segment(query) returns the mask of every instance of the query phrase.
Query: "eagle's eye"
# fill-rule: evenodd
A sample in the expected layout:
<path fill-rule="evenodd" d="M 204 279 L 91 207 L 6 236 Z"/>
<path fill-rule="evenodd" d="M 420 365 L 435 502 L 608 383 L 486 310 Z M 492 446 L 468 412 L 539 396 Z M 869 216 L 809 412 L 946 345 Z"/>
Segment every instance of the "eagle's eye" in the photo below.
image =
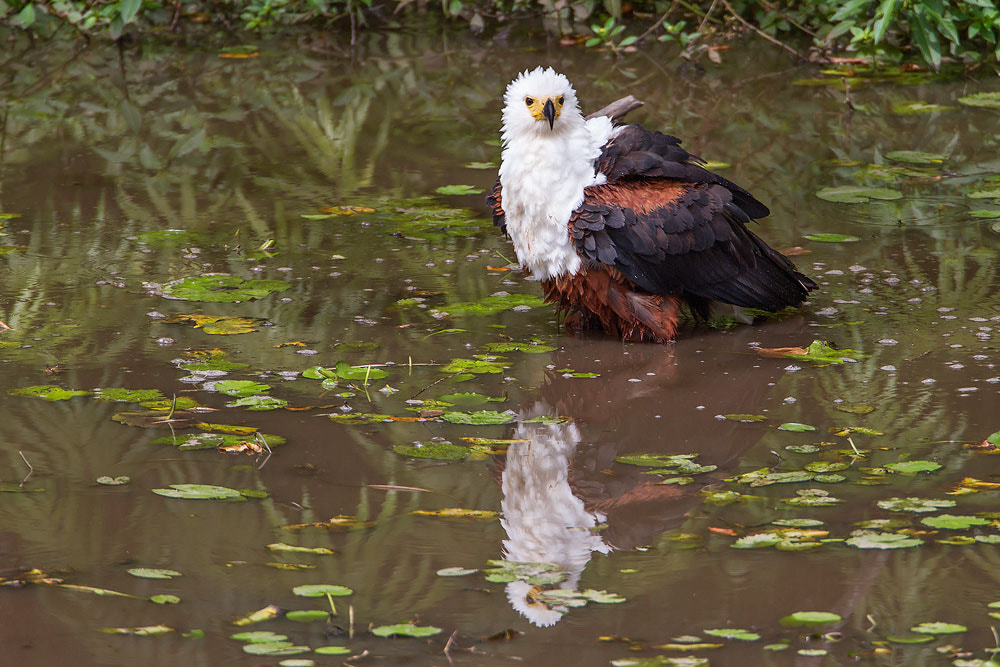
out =
<path fill-rule="evenodd" d="M 534 99 L 531 97 L 526 97 L 525 100 L 525 104 L 530 107 L 534 104 Z"/>
<path fill-rule="evenodd" d="M 564 97 L 562 96 L 560 96 L 557 101 L 560 106 L 564 104 Z"/>

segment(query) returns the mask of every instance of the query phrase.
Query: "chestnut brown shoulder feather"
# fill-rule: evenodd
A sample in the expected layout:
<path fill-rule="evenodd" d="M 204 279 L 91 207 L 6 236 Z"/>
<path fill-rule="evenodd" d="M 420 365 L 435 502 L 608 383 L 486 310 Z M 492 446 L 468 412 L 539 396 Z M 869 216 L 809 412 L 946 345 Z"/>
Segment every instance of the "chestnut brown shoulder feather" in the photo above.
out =
<path fill-rule="evenodd" d="M 568 225 L 579 254 L 592 264 L 612 266 L 641 290 L 653 294 L 675 294 L 683 296 L 697 311 L 704 313 L 707 301 L 716 300 L 740 306 L 775 311 L 801 303 L 815 284 L 745 226 L 750 220 L 768 215 L 770 211 L 745 190 L 726 179 L 703 168 L 703 162 L 682 148 L 679 139 L 633 125 L 623 128 L 604 148 L 596 168 L 607 177 L 607 184 L 586 188 L 583 204 L 572 214 Z"/>

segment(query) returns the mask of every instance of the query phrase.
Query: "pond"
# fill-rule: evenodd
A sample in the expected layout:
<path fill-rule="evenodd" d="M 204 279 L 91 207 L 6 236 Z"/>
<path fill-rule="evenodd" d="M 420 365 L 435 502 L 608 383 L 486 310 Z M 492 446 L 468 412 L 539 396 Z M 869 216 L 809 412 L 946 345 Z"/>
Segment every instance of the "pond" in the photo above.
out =
<path fill-rule="evenodd" d="M 227 51 L 202 41 L 147 41 L 137 50 L 59 47 L 18 55 L 7 65 L 0 173 L 0 380 L 0 573 L 4 664 L 344 664 L 810 664 L 814 654 L 825 664 L 982 664 L 991 655 L 1000 589 L 1000 282 L 1000 113 L 974 104 L 1000 92 L 995 77 L 793 64 L 768 44 L 738 43 L 707 71 L 682 63 L 664 48 L 613 59 L 598 51 L 434 33 L 370 33 L 353 55 L 332 34 L 302 34 Z M 514 250 L 492 225 L 483 197 L 496 177 L 501 92 L 516 71 L 550 63 L 573 81 L 586 111 L 632 93 L 647 104 L 628 119 L 679 136 L 685 147 L 752 192 L 773 211 L 754 229 L 820 284 L 804 307 L 744 326 L 684 324 L 675 345 L 636 344 L 564 331 L 536 284 L 511 265 Z M 815 341 L 836 347 L 815 359 L 783 356 Z"/>

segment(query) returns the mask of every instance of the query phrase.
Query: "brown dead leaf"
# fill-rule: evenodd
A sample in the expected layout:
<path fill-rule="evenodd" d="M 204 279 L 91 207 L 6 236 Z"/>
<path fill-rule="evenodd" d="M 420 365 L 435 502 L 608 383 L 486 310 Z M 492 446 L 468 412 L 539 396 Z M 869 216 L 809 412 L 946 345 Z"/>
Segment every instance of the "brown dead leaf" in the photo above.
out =
<path fill-rule="evenodd" d="M 789 257 L 805 255 L 811 254 L 813 252 L 811 250 L 804 248 L 800 246 L 795 246 L 779 250 L 779 253 L 785 256 Z"/>
<path fill-rule="evenodd" d="M 756 348 L 757 353 L 762 356 L 780 358 L 786 357 L 790 354 L 799 355 L 807 355 L 809 351 L 801 347 L 780 347 L 778 348 Z"/>
<path fill-rule="evenodd" d="M 250 455 L 256 455 L 262 453 L 264 450 L 260 444 L 250 441 L 243 441 L 230 445 L 225 445 L 217 447 L 218 451 L 225 453 L 234 454 L 244 453 Z"/>
<path fill-rule="evenodd" d="M 492 271 L 509 271 L 511 270 L 507 267 L 499 267 L 487 265 L 485 270 Z"/>
<path fill-rule="evenodd" d="M 273 347 L 280 348 L 293 346 L 298 347 L 305 347 L 307 343 L 299 341 L 289 341 L 278 344 Z"/>

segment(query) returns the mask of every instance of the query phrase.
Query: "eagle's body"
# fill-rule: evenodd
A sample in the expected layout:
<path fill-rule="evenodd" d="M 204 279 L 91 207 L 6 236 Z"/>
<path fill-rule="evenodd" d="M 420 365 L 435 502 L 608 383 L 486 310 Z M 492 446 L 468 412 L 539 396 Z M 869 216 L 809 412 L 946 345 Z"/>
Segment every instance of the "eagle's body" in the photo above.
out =
<path fill-rule="evenodd" d="M 687 153 L 678 139 L 634 125 L 615 127 L 607 116 L 585 120 L 577 105 L 575 92 L 565 77 L 547 68 L 523 73 L 507 87 L 503 117 L 503 154 L 498 180 L 488 200 L 494 211 L 494 222 L 509 235 L 521 266 L 541 281 L 547 299 L 570 313 L 569 324 L 580 328 L 599 326 L 610 334 L 636 340 L 670 341 L 674 339 L 681 300 L 687 303 L 698 316 L 706 315 L 712 301 L 772 311 L 800 304 L 816 285 L 744 226 L 752 219 L 768 216 L 768 209 L 742 188 L 703 168 L 701 160 Z"/>

